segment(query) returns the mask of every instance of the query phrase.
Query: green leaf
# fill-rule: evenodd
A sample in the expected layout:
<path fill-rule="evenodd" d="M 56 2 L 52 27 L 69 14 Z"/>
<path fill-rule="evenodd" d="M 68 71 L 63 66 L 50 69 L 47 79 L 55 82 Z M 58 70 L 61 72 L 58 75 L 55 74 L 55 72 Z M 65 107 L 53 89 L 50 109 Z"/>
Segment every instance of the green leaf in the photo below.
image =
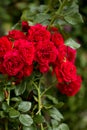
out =
<path fill-rule="evenodd" d="M 35 15 L 35 19 L 34 22 L 37 23 L 43 23 L 45 21 L 50 19 L 52 17 L 48 14 L 42 13 L 37 14 Z"/>
<path fill-rule="evenodd" d="M 1 91 L 0 92 L 0 102 L 2 102 L 5 98 L 3 90 Z"/>
<path fill-rule="evenodd" d="M 53 108 L 48 111 L 50 116 L 54 119 L 58 121 L 62 121 L 60 120 L 63 119 L 63 115 L 59 112 L 60 111 L 55 108 Z"/>
<path fill-rule="evenodd" d="M 67 124 L 63 123 L 61 124 L 60 124 L 57 130 L 69 130 L 69 128 Z"/>
<path fill-rule="evenodd" d="M 33 124 L 33 120 L 32 120 L 31 116 L 30 116 L 27 114 L 21 114 L 19 118 L 19 119 L 22 125 L 23 124 L 25 126 L 31 126 Z"/>
<path fill-rule="evenodd" d="M 30 110 L 31 108 L 31 102 L 26 101 L 22 101 L 22 103 L 21 101 L 18 107 L 18 110 L 24 112 L 26 112 Z"/>
<path fill-rule="evenodd" d="M 10 101 L 19 102 L 22 100 L 21 97 L 14 97 L 10 99 L 12 100 Z"/>
<path fill-rule="evenodd" d="M 33 21 L 34 19 L 34 15 L 35 17 L 36 12 L 32 12 L 29 10 L 24 10 L 22 16 L 21 15 L 21 20 Z"/>
<path fill-rule="evenodd" d="M 76 49 L 80 47 L 80 44 L 75 41 L 71 38 L 70 38 L 66 40 L 65 43 L 66 45 L 72 47 L 70 48 Z"/>
<path fill-rule="evenodd" d="M 58 128 L 59 122 L 57 120 L 51 119 L 51 123 L 52 123 L 53 130 L 58 130 Z"/>
<path fill-rule="evenodd" d="M 44 122 L 44 117 L 41 115 L 35 115 L 33 119 L 35 123 L 39 124 L 40 123 Z"/>
<path fill-rule="evenodd" d="M 38 10 L 39 12 L 43 12 L 47 9 L 47 5 L 40 5 L 39 7 L 38 5 Z"/>
<path fill-rule="evenodd" d="M 57 108 L 61 108 L 64 104 L 63 102 L 60 102 L 54 106 Z"/>
<path fill-rule="evenodd" d="M 55 104 L 58 104 L 58 100 L 54 97 L 50 95 L 47 95 L 45 96 Z"/>
<path fill-rule="evenodd" d="M 27 126 L 29 127 L 23 126 L 23 130 L 37 130 L 36 127 L 32 126 Z"/>
<path fill-rule="evenodd" d="M 9 117 L 11 118 L 15 118 L 19 117 L 20 114 L 21 113 L 13 108 L 10 108 L 9 111 Z"/>
<path fill-rule="evenodd" d="M 4 111 L 0 111 L 0 118 L 4 118 L 5 116 Z"/>
<path fill-rule="evenodd" d="M 9 104 L 8 106 L 7 102 L 3 102 L 2 105 L 2 107 L 3 111 L 8 112 L 9 110 Z"/>
<path fill-rule="evenodd" d="M 75 14 L 68 15 L 63 18 L 69 23 L 73 25 L 80 23 L 84 22 L 83 21 L 83 20 L 82 16 L 78 13 L 73 13 Z"/>
<path fill-rule="evenodd" d="M 15 88 L 15 92 L 16 96 L 18 96 L 22 94 L 23 94 L 26 89 L 26 82 L 25 82 L 23 83 L 22 83 L 16 86 Z"/>

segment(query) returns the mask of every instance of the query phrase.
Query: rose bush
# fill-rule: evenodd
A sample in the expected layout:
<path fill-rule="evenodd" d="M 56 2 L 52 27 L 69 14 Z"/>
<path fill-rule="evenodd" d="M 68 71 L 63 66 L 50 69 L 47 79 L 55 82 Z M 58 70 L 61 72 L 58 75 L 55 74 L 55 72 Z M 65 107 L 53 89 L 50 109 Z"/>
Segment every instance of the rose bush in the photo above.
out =
<path fill-rule="evenodd" d="M 20 28 L 10 30 L 6 35 L 1 37 L 0 40 L 0 86 L 1 84 L 0 91 L 0 116 L 2 120 L 1 123 L 1 128 L 7 130 L 38 130 L 54 130 L 58 129 L 63 130 L 69 130 L 68 126 L 64 123 L 61 123 L 63 119 L 63 115 L 57 110 L 64 104 L 58 101 L 56 97 L 57 91 L 65 95 L 69 96 L 73 96 L 77 94 L 81 87 L 82 79 L 80 75 L 78 74 L 77 69 L 75 65 L 76 54 L 76 50 L 80 45 L 70 38 L 65 38 L 58 27 L 57 28 L 55 23 L 57 19 L 57 14 L 59 17 L 61 11 L 62 11 L 66 4 L 66 0 L 62 1 L 64 2 L 60 1 L 60 6 L 53 17 L 53 19 L 50 19 L 50 16 L 48 17 L 50 10 L 47 10 L 47 14 L 42 14 L 46 19 L 48 24 L 45 25 L 36 19 L 36 23 L 27 20 L 23 20 L 23 15 L 19 24 Z M 67 18 L 63 17 L 65 18 L 67 22 Z M 41 11 L 40 14 L 41 16 Z"/>

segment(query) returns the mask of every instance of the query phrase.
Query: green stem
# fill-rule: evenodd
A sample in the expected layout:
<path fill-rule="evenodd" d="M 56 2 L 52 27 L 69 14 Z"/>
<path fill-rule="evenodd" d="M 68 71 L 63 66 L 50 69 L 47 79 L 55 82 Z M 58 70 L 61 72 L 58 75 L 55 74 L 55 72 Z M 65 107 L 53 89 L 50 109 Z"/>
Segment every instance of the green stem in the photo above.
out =
<path fill-rule="evenodd" d="M 10 105 L 10 90 L 8 90 L 8 93 L 7 104 Z"/>
<path fill-rule="evenodd" d="M 5 130 L 8 130 L 8 120 L 6 118 L 5 123 Z"/>
<path fill-rule="evenodd" d="M 36 89 L 38 94 L 38 111 L 39 112 L 35 113 L 41 115 L 42 104 L 41 97 L 40 84 L 40 80 L 39 82 L 39 86 L 38 86 L 33 82 L 32 82 Z M 40 124 L 41 130 L 44 130 L 43 124 L 42 123 Z"/>
<path fill-rule="evenodd" d="M 8 105 L 10 105 L 10 90 L 7 91 L 8 95 L 7 93 L 7 99 L 6 100 Z M 8 119 L 6 119 L 5 122 L 5 130 L 8 130 Z"/>
<path fill-rule="evenodd" d="M 68 0 L 63 0 L 63 2 L 59 1 L 60 3 L 59 9 L 55 12 L 55 14 L 52 18 L 48 27 L 48 31 L 49 30 L 51 25 L 53 24 L 56 19 L 56 18 L 60 17 L 61 12 L 65 5 L 67 1 Z"/>
<path fill-rule="evenodd" d="M 43 124 L 41 122 L 41 130 L 44 130 Z"/>
<path fill-rule="evenodd" d="M 36 89 L 37 90 L 38 90 L 38 86 L 32 81 L 32 83 Z"/>
<path fill-rule="evenodd" d="M 51 85 L 46 89 L 42 92 L 41 97 L 44 96 L 45 93 L 54 86 L 57 82 L 58 81 L 55 81 L 51 84 L 53 85 Z"/>
<path fill-rule="evenodd" d="M 53 2 L 53 0 L 49 0 L 48 4 L 48 8 L 47 9 L 44 13 L 48 13 L 52 8 Z"/>
<path fill-rule="evenodd" d="M 60 5 L 59 9 L 57 10 L 56 14 L 60 14 L 67 1 L 68 0 L 63 0 L 63 1 Z"/>
<path fill-rule="evenodd" d="M 41 115 L 42 103 L 41 98 L 40 85 L 39 83 L 38 92 L 38 114 Z M 41 123 L 40 126 L 41 126 L 41 130 L 44 130 L 43 123 Z"/>
<path fill-rule="evenodd" d="M 44 95 L 47 91 L 53 87 L 53 85 L 44 90 L 42 94 L 41 93 L 41 97 L 44 96 Z"/>
<path fill-rule="evenodd" d="M 38 89 L 38 111 L 41 116 L 41 99 L 40 90 L 40 86 Z"/>

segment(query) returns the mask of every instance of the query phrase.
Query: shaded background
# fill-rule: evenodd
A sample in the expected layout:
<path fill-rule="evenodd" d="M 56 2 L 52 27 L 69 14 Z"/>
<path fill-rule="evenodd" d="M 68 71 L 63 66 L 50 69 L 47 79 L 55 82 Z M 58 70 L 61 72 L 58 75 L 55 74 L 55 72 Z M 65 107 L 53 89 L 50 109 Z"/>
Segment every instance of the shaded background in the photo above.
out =
<path fill-rule="evenodd" d="M 86 102 L 87 94 L 87 7 L 86 0 L 79 0 L 79 9 L 81 14 L 82 14 L 84 21 L 84 23 L 73 26 L 70 25 L 68 26 L 69 32 L 74 39 L 75 37 L 80 44 L 81 44 L 81 48 L 76 51 L 78 51 L 77 56 L 76 64 L 78 69 L 78 71 L 82 76 L 83 81 L 82 86 L 79 93 L 76 96 L 68 98 L 68 97 L 61 95 L 58 91 L 58 98 L 60 98 L 59 100 L 66 102 L 62 109 L 61 107 L 61 112 L 63 113 L 65 118 L 65 122 L 69 125 L 70 129 L 71 130 L 87 130 L 87 100 Z M 1 36 L 7 33 L 8 30 L 12 29 L 12 25 L 13 26 L 19 21 L 22 14 L 22 11 L 28 7 L 30 3 L 36 3 L 43 4 L 47 2 L 47 0 L 20 0 L 22 1 L 16 0 L 4 0 L 2 1 L 4 2 L 0 1 L 0 36 Z"/>

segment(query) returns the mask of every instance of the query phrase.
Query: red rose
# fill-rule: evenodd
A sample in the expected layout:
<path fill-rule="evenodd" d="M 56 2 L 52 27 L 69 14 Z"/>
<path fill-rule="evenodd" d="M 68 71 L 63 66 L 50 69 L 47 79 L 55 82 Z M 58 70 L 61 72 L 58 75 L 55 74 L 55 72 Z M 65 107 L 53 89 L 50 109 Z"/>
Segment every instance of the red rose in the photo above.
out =
<path fill-rule="evenodd" d="M 68 46 L 67 47 L 67 56 L 68 60 L 72 62 L 73 63 L 75 63 L 76 55 L 76 50 Z"/>
<path fill-rule="evenodd" d="M 3 57 L 7 51 L 11 50 L 12 48 L 12 42 L 5 36 L 4 36 L 0 38 L 0 58 L 4 58 Z"/>
<path fill-rule="evenodd" d="M 31 26 L 29 30 L 28 29 L 28 33 L 27 37 L 29 41 L 37 42 L 46 40 L 50 40 L 50 33 L 47 29 L 46 31 L 46 27 L 41 25 L 42 24 L 36 24 L 35 26 Z"/>
<path fill-rule="evenodd" d="M 30 76 L 32 73 L 33 69 L 33 65 L 28 66 L 30 65 L 24 65 L 24 66 L 20 72 L 16 75 L 16 79 L 17 78 L 19 82 L 21 81 L 23 77 Z"/>
<path fill-rule="evenodd" d="M 9 31 L 8 37 L 15 40 L 20 39 L 25 39 L 26 37 L 23 32 L 19 31 L 21 30 L 14 30 L 16 29 Z"/>
<path fill-rule="evenodd" d="M 40 64 L 47 64 L 55 62 L 57 55 L 57 50 L 53 43 L 49 41 L 42 41 L 38 43 L 36 50 L 36 61 Z"/>
<path fill-rule="evenodd" d="M 18 74 L 18 71 L 19 73 L 22 69 L 24 65 L 22 58 L 18 52 L 17 50 L 13 50 L 8 52 L 7 52 L 4 57 L 4 60 L 3 65 L 5 69 L 7 75 L 8 74 L 10 76 L 16 76 L 14 75 Z"/>
<path fill-rule="evenodd" d="M 14 48 L 18 50 L 21 55 L 23 59 L 26 64 L 31 65 L 34 59 L 34 47 L 32 43 L 27 41 L 28 40 L 20 39 L 18 41 L 17 39 L 14 43 Z"/>
<path fill-rule="evenodd" d="M 72 62 L 70 62 L 66 60 L 67 61 L 62 62 L 58 67 L 56 66 L 54 70 L 55 70 L 56 76 L 58 80 L 58 82 L 65 82 L 63 81 L 67 82 L 70 82 L 76 80 L 76 69 L 75 65 L 72 64 Z"/>
<path fill-rule="evenodd" d="M 63 62 L 66 56 L 66 49 L 67 49 L 65 45 L 63 44 L 59 46 L 58 51 L 58 63 L 59 61 L 61 64 L 62 60 Z"/>
<path fill-rule="evenodd" d="M 31 26 L 29 26 L 27 21 L 22 21 L 22 30 L 25 32 L 27 32 L 30 27 Z"/>
<path fill-rule="evenodd" d="M 54 43 L 57 48 L 61 45 L 64 44 L 64 40 L 61 34 L 57 32 L 56 32 L 52 34 L 51 37 L 52 42 L 54 42 Z"/>
<path fill-rule="evenodd" d="M 3 59 L 0 59 L 0 73 L 5 74 L 5 70 L 3 64 Z"/>
<path fill-rule="evenodd" d="M 64 45 L 60 45 L 58 49 L 57 47 L 57 56 L 56 60 L 53 65 L 55 67 L 56 66 L 60 66 L 60 64 L 66 60 L 66 49 L 67 49 L 65 45 L 63 44 Z"/>
<path fill-rule="evenodd" d="M 81 77 L 79 76 L 77 76 L 76 80 L 69 83 L 63 82 L 65 83 L 59 83 L 57 86 L 59 90 L 62 94 L 66 94 L 68 96 L 74 96 L 76 93 L 77 95 L 77 93 L 80 89 L 82 81 Z"/>
<path fill-rule="evenodd" d="M 3 65 L 3 60 L 5 53 L 12 49 L 12 42 L 10 41 L 9 40 L 6 36 L 4 36 L 0 38 L 0 71 L 1 73 L 5 73 L 5 71 Z"/>

